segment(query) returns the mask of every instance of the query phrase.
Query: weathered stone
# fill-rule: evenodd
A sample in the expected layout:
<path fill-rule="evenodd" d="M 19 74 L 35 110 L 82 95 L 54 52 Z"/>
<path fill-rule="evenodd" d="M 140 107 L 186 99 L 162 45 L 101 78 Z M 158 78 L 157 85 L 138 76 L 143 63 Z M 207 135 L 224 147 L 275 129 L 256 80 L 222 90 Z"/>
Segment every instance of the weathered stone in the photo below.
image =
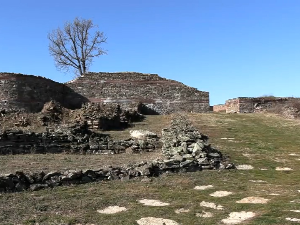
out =
<path fill-rule="evenodd" d="M 36 191 L 49 187 L 48 184 L 31 184 L 30 186 L 30 190 L 35 191 Z"/>
<path fill-rule="evenodd" d="M 16 184 L 15 187 L 16 191 L 23 191 L 27 189 L 26 185 L 24 183 L 20 182 Z"/>
<path fill-rule="evenodd" d="M 57 171 L 53 171 L 48 173 L 43 177 L 43 181 L 47 180 L 54 176 L 58 176 L 62 174 L 61 173 Z"/>

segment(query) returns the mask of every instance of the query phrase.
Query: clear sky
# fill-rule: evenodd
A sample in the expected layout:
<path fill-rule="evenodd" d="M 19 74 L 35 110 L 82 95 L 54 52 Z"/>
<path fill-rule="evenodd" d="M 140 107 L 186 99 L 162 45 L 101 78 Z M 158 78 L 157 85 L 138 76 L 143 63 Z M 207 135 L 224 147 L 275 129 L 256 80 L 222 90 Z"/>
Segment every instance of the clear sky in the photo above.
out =
<path fill-rule="evenodd" d="M 49 1 L 35 0 L 0 0 L 0 72 L 11 72 L 44 76 L 53 80 L 61 82 L 71 80 L 73 75 L 56 70 L 54 62 L 49 54 L 47 34 L 58 27 L 62 27 L 66 21 L 71 21 L 76 17 L 91 19 L 107 37 L 107 43 L 103 46 L 109 53 L 96 59 L 89 70 L 96 72 L 108 72 L 131 71 L 147 73 L 156 73 L 163 77 L 179 81 L 185 84 L 210 93 L 210 105 L 225 103 L 228 98 L 243 97 L 254 97 L 267 95 L 300 97 L 300 0 L 79 0 L 53 0 Z"/>

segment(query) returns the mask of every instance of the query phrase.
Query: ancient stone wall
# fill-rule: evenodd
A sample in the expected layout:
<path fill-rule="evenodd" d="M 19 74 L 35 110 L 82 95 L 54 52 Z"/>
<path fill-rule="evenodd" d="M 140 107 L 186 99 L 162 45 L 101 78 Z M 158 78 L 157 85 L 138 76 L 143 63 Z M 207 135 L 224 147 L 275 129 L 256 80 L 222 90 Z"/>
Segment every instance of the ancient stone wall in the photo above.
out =
<path fill-rule="evenodd" d="M 226 105 L 224 104 L 218 104 L 220 105 L 215 105 L 213 106 L 213 110 L 211 111 L 218 112 L 226 112 Z"/>
<path fill-rule="evenodd" d="M 233 99 L 227 100 L 225 104 L 226 108 L 226 113 L 238 113 L 239 111 L 239 99 L 237 98 L 235 99 Z"/>
<path fill-rule="evenodd" d="M 97 154 L 115 154 L 124 153 L 127 149 L 131 152 L 153 151 L 159 146 L 158 137 L 153 137 L 142 140 L 129 139 L 127 140 L 113 140 L 108 136 L 104 134 L 95 133 L 88 130 L 82 130 L 82 128 L 75 128 L 73 129 L 68 129 L 56 131 L 41 133 L 18 131 L 5 131 L 0 134 L 0 155 L 13 154 L 29 154 L 36 153 L 40 154 L 47 153 L 62 153 Z"/>
<path fill-rule="evenodd" d="M 259 97 L 255 98 L 249 97 L 240 97 L 238 98 L 230 99 L 226 101 L 225 105 L 227 114 L 228 113 L 247 113 L 260 112 L 268 110 L 275 107 L 282 107 L 289 102 L 295 99 L 296 98 L 291 98 L 271 97 Z"/>
<path fill-rule="evenodd" d="M 118 73 L 89 73 L 65 84 L 78 93 L 88 98 L 90 102 L 117 103 L 123 105 L 140 102 L 144 103 L 147 107 L 155 113 L 164 114 L 181 111 L 196 112 L 209 112 L 209 93 L 200 91 L 194 88 L 185 85 L 179 82 L 159 77 L 157 74 L 146 74 L 131 72 Z"/>
<path fill-rule="evenodd" d="M 181 111 L 196 112 L 209 112 L 209 93 L 200 91 L 194 88 L 185 85 L 179 82 L 159 77 L 157 74 L 146 74 L 131 72 L 124 73 L 89 73 L 65 84 L 62 84 L 43 77 L 10 73 L 0 73 L 0 110 L 13 111 L 39 112 L 45 103 L 51 100 L 55 100 L 63 106 L 67 108 L 79 108 L 84 103 L 88 102 L 117 103 L 124 107 L 129 106 L 133 103 L 143 102 L 147 109 L 147 113 L 164 114 Z"/>
<path fill-rule="evenodd" d="M 70 108 L 76 108 L 80 107 L 82 103 L 88 101 L 84 97 L 76 93 L 69 88 L 63 84 L 42 77 L 30 75 L 26 75 L 10 73 L 0 73 L 0 110 L 13 111 L 38 112 L 43 108 L 43 104 L 51 100 L 55 100 L 65 107 Z"/>

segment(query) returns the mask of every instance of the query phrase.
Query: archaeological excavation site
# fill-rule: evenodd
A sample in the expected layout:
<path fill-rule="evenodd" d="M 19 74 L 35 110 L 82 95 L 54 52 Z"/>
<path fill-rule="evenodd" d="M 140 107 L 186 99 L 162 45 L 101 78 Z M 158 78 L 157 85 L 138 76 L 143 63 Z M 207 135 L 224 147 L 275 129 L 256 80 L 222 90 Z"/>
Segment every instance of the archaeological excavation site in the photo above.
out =
<path fill-rule="evenodd" d="M 52 188 L 57 186 L 118 179 L 131 179 L 139 177 L 156 177 L 164 173 L 208 170 L 233 169 L 234 167 L 223 154 L 208 143 L 208 137 L 195 128 L 184 114 L 193 112 L 198 113 L 210 112 L 209 93 L 200 91 L 176 81 L 164 79 L 155 74 L 127 73 L 89 73 L 67 83 L 63 84 L 41 77 L 29 75 L 6 73 L 0 73 L 0 113 L 1 130 L 0 137 L 0 155 L 48 154 L 69 154 L 92 155 L 96 156 L 125 154 L 129 157 L 137 154 L 141 155 L 154 153 L 159 158 L 148 161 L 144 160 L 135 162 L 135 164 L 122 166 L 112 165 L 108 168 L 103 168 L 79 170 L 74 168 L 63 171 L 12 171 L 8 174 L 0 176 L 0 192 L 12 192 L 28 190 L 39 190 L 48 187 Z M 134 130 L 134 123 L 143 121 L 147 115 L 164 115 L 170 117 L 170 124 L 165 127 L 158 133 L 147 130 Z M 108 132 L 128 132 L 129 137 L 125 139 L 115 139 Z"/>
<path fill-rule="evenodd" d="M 209 93 L 157 75 L 131 72 L 109 73 L 100 72 L 86 74 L 66 83 L 60 83 L 38 76 L 0 72 L 0 224 L 50 225 L 96 225 L 101 224 L 150 225 L 243 224 L 293 224 L 300 221 L 297 217 L 299 202 L 299 144 L 299 98 L 278 98 L 273 96 L 252 98 L 241 97 L 229 100 L 224 104 L 211 107 L 209 103 Z"/>

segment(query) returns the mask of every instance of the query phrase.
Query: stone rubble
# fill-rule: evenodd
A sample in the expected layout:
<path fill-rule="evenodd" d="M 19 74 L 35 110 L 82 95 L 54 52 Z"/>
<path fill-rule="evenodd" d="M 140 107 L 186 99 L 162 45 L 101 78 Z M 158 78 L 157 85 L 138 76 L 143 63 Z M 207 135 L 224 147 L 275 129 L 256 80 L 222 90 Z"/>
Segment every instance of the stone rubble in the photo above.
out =
<path fill-rule="evenodd" d="M 148 152 L 157 149 L 160 145 L 158 136 L 149 137 L 143 140 L 139 140 L 131 138 L 126 140 L 114 140 L 110 138 L 110 136 L 104 134 L 93 132 L 83 125 L 82 126 L 74 125 L 74 126 L 65 128 L 61 127 L 55 130 L 49 130 L 43 133 L 28 132 L 20 130 L 7 130 L 1 133 L 0 134 L 0 155 L 11 154 L 46 153 L 69 153 L 92 154 L 112 154 L 125 153 L 128 149 L 135 154 L 144 151 Z"/>
<path fill-rule="evenodd" d="M 233 164 L 227 162 L 226 158 L 224 158 L 221 152 L 216 149 L 212 148 L 210 144 L 208 144 L 208 137 L 197 130 L 191 123 L 187 118 L 181 115 L 175 115 L 171 123 L 171 126 L 162 130 L 162 141 L 163 143 L 162 150 L 168 159 L 165 161 L 169 166 L 175 169 L 197 170 L 208 169 L 230 169 L 235 168 Z"/>
<path fill-rule="evenodd" d="M 177 172 L 198 171 L 204 169 L 229 169 L 234 168 L 233 164 L 229 163 L 227 158 L 223 157 L 220 151 L 214 149 L 207 143 L 208 137 L 200 133 L 182 116 L 175 116 L 170 127 L 162 131 L 162 150 L 166 158 L 157 159 L 150 162 L 142 162 L 121 167 L 100 168 L 96 170 L 77 170 L 55 171 L 46 174 L 42 171 L 33 173 L 25 173 L 21 171 L 4 175 L 0 175 L 0 192 L 12 192 L 28 190 L 36 191 L 44 188 L 76 184 L 114 180 L 118 179 L 123 180 L 138 178 L 142 179 L 159 176 L 164 173 Z M 102 134 L 95 133 L 83 127 L 75 127 L 67 132 L 62 129 L 53 133 L 45 133 L 41 134 L 7 131 L 0 135 L 0 154 L 19 153 L 29 153 L 34 151 L 36 153 L 55 153 L 69 150 L 72 153 L 77 153 L 81 151 L 85 153 L 120 153 L 127 148 L 133 148 L 145 150 L 153 149 L 156 147 L 144 140 L 143 144 L 137 142 L 141 140 L 127 140 L 115 143 Z M 154 137 L 154 142 L 158 141 L 156 136 Z"/>

